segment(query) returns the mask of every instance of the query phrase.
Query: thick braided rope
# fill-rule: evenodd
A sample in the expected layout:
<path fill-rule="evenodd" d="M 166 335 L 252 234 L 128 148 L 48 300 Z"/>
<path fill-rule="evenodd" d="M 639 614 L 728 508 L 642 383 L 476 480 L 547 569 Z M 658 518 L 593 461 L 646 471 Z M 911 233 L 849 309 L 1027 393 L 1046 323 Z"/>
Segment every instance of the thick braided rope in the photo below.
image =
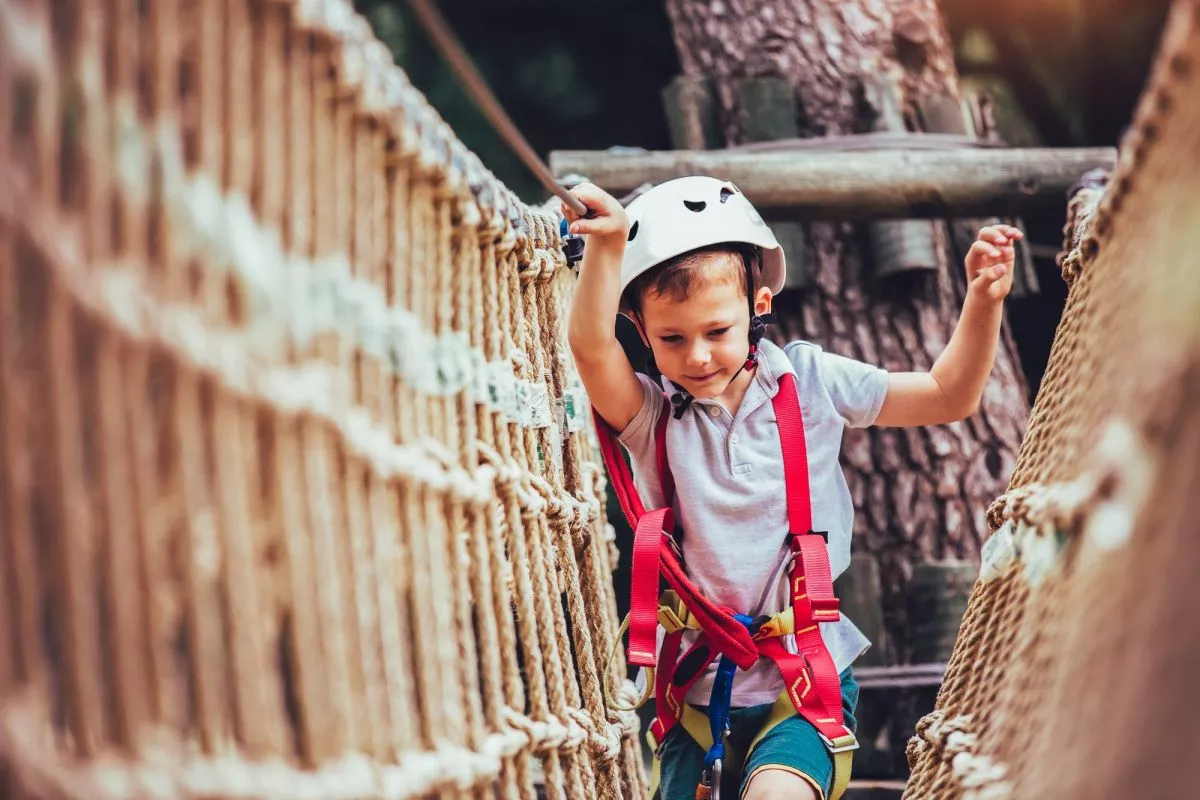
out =
<path fill-rule="evenodd" d="M 0 569 L 18 578 L 0 607 L 0 761 L 7 776 L 30 796 L 417 797 L 535 797 L 535 756 L 551 797 L 641 795 L 636 719 L 609 711 L 599 690 L 600 658 L 616 634 L 609 531 L 601 515 L 603 483 L 562 339 L 563 308 L 572 282 L 562 266 L 553 212 L 522 207 L 458 142 L 406 80 L 348 2 L 156 1 L 138 19 L 87 6 L 78 26 L 56 26 L 48 3 L 34 1 L 4 8 L 0 104 L 8 120 L 16 85 L 50 110 L 69 97 L 81 104 L 80 125 L 44 113 L 0 139 L 0 310 L 13 324 L 0 331 L 4 497 L 32 495 L 33 505 L 5 503 Z M 66 647 L 47 653 L 42 620 Z M 79 181 L 60 181 L 59 168 L 77 170 Z"/>
<path fill-rule="evenodd" d="M 593 647 L 591 632 L 593 623 L 603 625 L 602 619 L 590 614 L 585 602 L 579 562 L 580 544 L 591 515 L 591 508 L 574 499 L 574 488 L 567 485 L 572 475 L 575 458 L 569 449 L 563 453 L 563 443 L 566 432 L 557 421 L 547 428 L 543 446 L 550 451 L 547 491 L 548 516 L 560 581 L 564 586 L 572 619 L 577 621 L 571 630 L 574 647 L 565 641 L 561 643 L 576 654 L 575 671 L 579 678 L 579 687 L 571 693 L 573 703 L 585 702 L 586 712 L 580 710 L 574 715 L 589 732 L 589 745 L 595 760 L 594 769 L 599 772 L 599 785 L 602 796 L 618 796 L 620 792 L 620 775 L 614 760 L 621 750 L 620 729 L 610 729 L 605 713 L 598 675 L 599 659 Z M 562 397 L 566 379 L 561 359 L 556 356 L 566 349 L 561 337 L 560 304 L 554 289 L 558 275 L 565 267 L 565 256 L 546 247 L 554 240 L 550 219 L 531 215 L 526 222 L 534 231 L 535 252 L 542 254 L 539 275 L 527 277 L 539 292 L 538 317 L 538 351 L 549 363 L 542 366 L 553 395 Z"/>
<path fill-rule="evenodd" d="M 986 797 L 985 786 L 1004 787 L 1005 796 L 1119 797 L 1129 793 L 1172 794 L 1189 779 L 1176 768 L 1196 754 L 1107 746 L 1103 731 L 1152 715 L 1164 725 L 1174 706 L 1144 701 L 1187 635 L 1163 626 L 1188 589 L 1159 576 L 1172 570 L 1190 537 L 1194 488 L 1180 482 L 1193 473 L 1195 364 L 1200 343 L 1194 312 L 1200 289 L 1187 257 L 1193 191 L 1200 15 L 1194 2 L 1176 2 L 1155 68 L 1122 149 L 1119 164 L 1104 188 L 1085 188 L 1072 198 L 1060 265 L 1069 287 L 1068 303 L 1008 492 L 988 510 L 993 533 L 935 712 L 923 721 L 908 754 L 913 768 L 907 797 Z M 984 721 L 956 756 L 945 757 L 941 721 L 968 718 Z M 1186 720 L 1171 727 L 1188 740 Z M 970 775 L 955 766 L 959 761 L 975 765 Z"/>

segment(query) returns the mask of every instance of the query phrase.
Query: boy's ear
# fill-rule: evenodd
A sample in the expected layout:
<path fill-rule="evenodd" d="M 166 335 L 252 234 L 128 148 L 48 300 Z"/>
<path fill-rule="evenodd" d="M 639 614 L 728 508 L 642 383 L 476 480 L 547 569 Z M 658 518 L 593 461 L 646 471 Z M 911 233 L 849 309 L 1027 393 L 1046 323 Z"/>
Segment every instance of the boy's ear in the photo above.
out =
<path fill-rule="evenodd" d="M 765 287 L 760 287 L 755 294 L 755 302 L 754 306 L 756 315 L 771 313 L 773 296 L 769 288 Z"/>

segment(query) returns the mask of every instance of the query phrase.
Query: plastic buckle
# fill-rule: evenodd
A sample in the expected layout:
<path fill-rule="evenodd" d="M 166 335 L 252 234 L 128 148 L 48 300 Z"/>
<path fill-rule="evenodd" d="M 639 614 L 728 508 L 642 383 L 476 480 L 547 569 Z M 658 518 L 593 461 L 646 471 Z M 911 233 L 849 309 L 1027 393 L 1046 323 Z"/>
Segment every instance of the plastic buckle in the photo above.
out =
<path fill-rule="evenodd" d="M 645 738 L 655 759 L 659 759 L 661 757 L 664 741 L 660 741 L 653 731 L 653 723 L 647 730 L 645 734 Z M 665 740 L 665 736 L 662 738 Z"/>
<path fill-rule="evenodd" d="M 669 634 L 677 632 L 686 628 L 686 624 L 684 620 L 680 618 L 672 607 L 665 605 L 660 605 L 658 609 L 658 622 L 664 629 Z"/>
<path fill-rule="evenodd" d="M 567 263 L 570 268 L 574 269 L 578 263 L 583 259 L 584 241 L 582 237 L 578 235 L 569 233 L 569 227 L 565 218 L 560 221 L 560 236 L 565 258 Z"/>
<path fill-rule="evenodd" d="M 840 737 L 836 740 L 832 740 L 819 731 L 818 735 L 830 753 L 835 754 L 853 751 L 859 749 L 859 745 L 854 734 L 847 729 L 846 734 Z"/>
<path fill-rule="evenodd" d="M 788 541 L 793 551 L 797 551 L 799 547 L 799 539 L 805 536 L 820 536 L 828 546 L 828 531 L 820 531 L 810 530 L 804 533 L 789 532 L 788 537 Z"/>

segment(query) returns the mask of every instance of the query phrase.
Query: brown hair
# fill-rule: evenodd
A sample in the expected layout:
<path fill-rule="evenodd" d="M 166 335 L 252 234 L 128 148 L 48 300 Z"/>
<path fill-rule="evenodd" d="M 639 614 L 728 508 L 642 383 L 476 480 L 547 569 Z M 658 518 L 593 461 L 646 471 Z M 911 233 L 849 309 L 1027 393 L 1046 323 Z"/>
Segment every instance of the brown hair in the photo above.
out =
<path fill-rule="evenodd" d="M 622 306 L 637 314 L 641 313 L 643 301 L 648 293 L 669 297 L 676 301 L 685 301 L 693 287 L 702 282 L 733 281 L 739 290 L 749 296 L 748 276 L 752 276 L 757 285 L 757 273 L 761 266 L 758 249 L 752 246 L 735 243 L 724 243 L 695 249 L 662 262 L 637 276 L 628 286 L 623 295 Z"/>

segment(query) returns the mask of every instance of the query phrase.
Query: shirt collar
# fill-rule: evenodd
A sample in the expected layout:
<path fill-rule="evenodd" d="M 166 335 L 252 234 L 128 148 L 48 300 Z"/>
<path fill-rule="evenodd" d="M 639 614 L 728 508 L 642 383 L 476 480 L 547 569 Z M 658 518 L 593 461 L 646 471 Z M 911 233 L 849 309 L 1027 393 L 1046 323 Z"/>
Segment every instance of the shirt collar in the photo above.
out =
<path fill-rule="evenodd" d="M 773 343 L 765 339 L 759 342 L 757 364 L 748 387 L 736 416 L 741 417 L 753 412 L 757 407 L 774 398 L 779 388 L 779 376 L 787 372 L 794 372 L 786 353 Z M 668 397 L 675 391 L 668 379 L 664 375 L 659 383 Z M 710 399 L 697 399 L 693 401 L 693 406 L 710 406 L 718 402 Z"/>

